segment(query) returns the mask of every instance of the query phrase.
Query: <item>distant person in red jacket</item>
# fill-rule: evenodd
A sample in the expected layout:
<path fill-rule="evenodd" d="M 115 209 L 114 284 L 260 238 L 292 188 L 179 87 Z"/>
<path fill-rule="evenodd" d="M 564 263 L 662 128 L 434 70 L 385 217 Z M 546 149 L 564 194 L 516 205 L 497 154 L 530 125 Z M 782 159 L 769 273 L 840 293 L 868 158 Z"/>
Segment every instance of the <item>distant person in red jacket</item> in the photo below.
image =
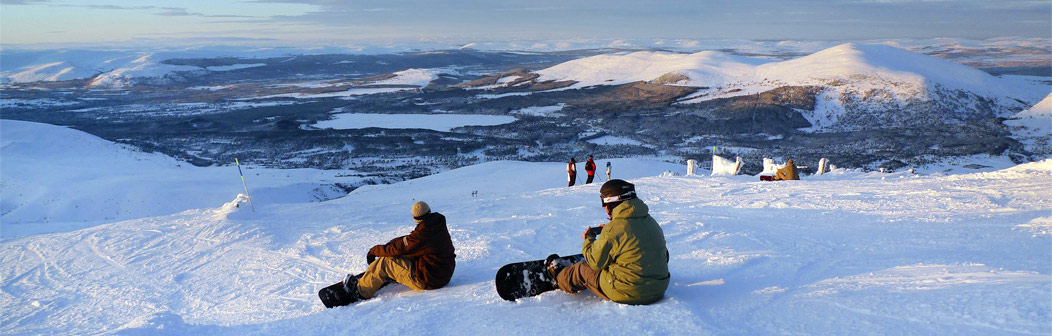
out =
<path fill-rule="evenodd" d="M 446 219 L 442 214 L 431 211 L 426 202 L 416 202 L 412 208 L 412 215 L 417 225 L 410 234 L 395 238 L 386 244 L 373 246 L 367 254 L 368 268 L 362 275 L 349 275 L 344 282 L 345 288 L 360 300 L 372 298 L 379 289 L 388 283 L 395 282 L 402 284 L 414 290 L 427 290 L 440 288 L 449 283 L 455 268 L 455 251 L 446 224 Z"/>
<path fill-rule="evenodd" d="M 575 158 L 571 157 L 568 164 L 567 168 L 568 178 L 568 187 L 574 185 L 576 180 L 576 163 Z"/>
<path fill-rule="evenodd" d="M 589 155 L 588 159 L 585 166 L 587 177 L 586 184 L 589 184 L 593 182 L 594 177 L 596 170 L 596 168 L 592 155 Z"/>

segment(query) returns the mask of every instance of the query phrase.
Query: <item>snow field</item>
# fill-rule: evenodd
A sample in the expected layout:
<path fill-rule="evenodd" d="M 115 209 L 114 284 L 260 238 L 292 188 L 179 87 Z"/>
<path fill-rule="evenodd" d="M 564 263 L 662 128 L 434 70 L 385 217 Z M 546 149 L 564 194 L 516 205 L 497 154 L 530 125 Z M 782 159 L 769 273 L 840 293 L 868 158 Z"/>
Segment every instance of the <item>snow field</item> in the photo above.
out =
<path fill-rule="evenodd" d="M 489 115 L 445 114 L 382 114 L 360 113 L 340 113 L 332 115 L 333 119 L 320 121 L 311 126 L 318 128 L 341 129 L 355 129 L 375 127 L 394 129 L 428 129 L 447 132 L 454 128 L 464 126 L 487 126 L 504 124 L 516 121 L 516 117 Z"/>
<path fill-rule="evenodd" d="M 602 301 L 592 294 L 552 292 L 514 302 L 502 301 L 493 290 L 493 273 L 505 263 L 580 252 L 580 231 L 606 221 L 597 197 L 600 183 L 565 188 L 565 163 L 490 162 L 391 185 L 365 186 L 342 198 L 323 202 L 273 203 L 256 201 L 255 212 L 231 204 L 241 186 L 217 187 L 185 178 L 183 190 L 161 193 L 162 199 L 181 199 L 213 187 L 229 193 L 228 199 L 209 206 L 164 215 L 110 222 L 83 229 L 31 235 L 0 241 L 0 332 L 7 334 L 430 334 L 567 334 L 586 325 L 595 334 L 918 334 L 985 335 L 1049 334 L 1052 327 L 1052 239 L 1047 228 L 1052 219 L 1052 160 L 989 172 L 957 175 L 880 174 L 843 171 L 786 182 L 761 182 L 752 176 L 667 176 L 666 170 L 682 174 L 686 166 L 642 159 L 614 159 L 612 176 L 631 180 L 663 229 L 670 249 L 672 282 L 664 300 L 649 306 L 628 306 Z M 365 268 L 366 249 L 412 230 L 409 206 L 420 199 L 447 216 L 458 258 L 457 271 L 447 288 L 415 293 L 400 285 L 386 286 L 375 299 L 336 309 L 324 309 L 316 297 L 317 290 Z M 103 198 L 120 190 L 81 188 L 81 193 Z M 164 175 L 144 183 L 166 182 Z M 10 139 L 4 122 L 5 149 Z"/>
<path fill-rule="evenodd" d="M 187 210 L 213 207 L 228 201 L 243 190 L 237 168 L 232 165 L 220 167 L 196 167 L 160 154 L 140 152 L 76 130 L 45 124 L 0 119 L 0 157 L 0 240 L 44 232 L 61 231 L 130 219 L 171 214 Z M 352 184 L 362 180 L 346 171 L 306 169 L 281 170 L 241 166 L 251 193 L 258 203 L 300 203 L 332 198 L 343 193 L 332 185 L 338 183 Z"/>

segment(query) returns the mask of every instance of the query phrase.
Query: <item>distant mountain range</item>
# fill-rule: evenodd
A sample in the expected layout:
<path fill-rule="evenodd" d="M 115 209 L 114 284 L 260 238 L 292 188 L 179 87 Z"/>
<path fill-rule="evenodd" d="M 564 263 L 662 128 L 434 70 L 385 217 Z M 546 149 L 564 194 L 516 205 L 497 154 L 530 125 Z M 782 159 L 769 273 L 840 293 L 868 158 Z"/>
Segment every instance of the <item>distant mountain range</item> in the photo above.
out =
<path fill-rule="evenodd" d="M 1005 75 L 1003 69 L 1041 74 L 1050 56 L 1049 39 L 997 39 L 980 41 L 954 40 L 907 40 L 864 43 L 711 41 L 707 44 L 684 41 L 617 42 L 582 50 L 538 51 L 586 46 L 590 44 L 530 45 L 515 51 L 479 51 L 496 45 L 473 44 L 454 49 L 380 54 L 343 54 L 330 50 L 204 48 L 172 51 L 2 51 L 4 118 L 74 126 L 104 138 L 168 154 L 198 165 L 222 164 L 235 154 L 248 161 L 276 167 L 353 168 L 390 178 L 386 160 L 397 159 L 405 178 L 490 160 L 562 161 L 568 156 L 599 152 L 612 157 L 643 156 L 706 160 L 717 143 L 725 154 L 747 157 L 745 171 L 758 170 L 759 157 L 788 157 L 816 161 L 823 156 L 847 166 L 894 169 L 929 164 L 944 158 L 983 155 L 1006 156 L 1019 163 L 1052 156 L 1052 144 L 1041 126 L 1050 120 L 1042 104 L 1052 92 L 1052 76 Z M 383 128 L 332 130 L 315 126 L 342 113 L 512 115 L 516 121 L 498 125 L 457 127 L 441 131 L 421 129 L 388 130 Z M 421 166 L 421 158 L 440 163 Z M 965 64 L 982 64 L 983 71 Z"/>
<path fill-rule="evenodd" d="M 170 59 L 191 58 L 242 58 L 249 63 L 250 59 L 300 55 L 348 54 L 362 55 L 420 52 L 455 49 L 488 51 L 561 52 L 579 50 L 652 50 L 687 53 L 711 50 L 747 56 L 759 56 L 784 60 L 810 54 L 842 44 L 836 41 L 776 41 L 680 39 L 614 39 L 606 40 L 475 42 L 460 44 L 424 43 L 410 44 L 299 48 L 220 46 L 177 48 L 65 48 L 43 49 L 39 46 L 7 45 L 0 52 L 0 81 L 9 82 L 56 81 L 99 77 L 92 85 L 108 87 L 125 85 L 131 78 L 162 77 L 172 72 L 199 71 L 224 71 L 230 69 L 174 66 L 163 62 Z M 1052 75 L 1052 68 L 1047 61 L 1052 55 L 1052 39 L 1032 38 L 1002 38 L 979 40 L 942 38 L 938 39 L 900 39 L 856 41 L 863 44 L 882 43 L 954 61 L 996 73 L 1015 73 Z"/>
<path fill-rule="evenodd" d="M 810 130 L 834 129 L 841 130 L 908 126 L 934 118 L 965 121 L 970 119 L 1008 117 L 1031 106 L 1049 94 L 1049 84 L 1040 80 L 1012 77 L 1000 78 L 961 64 L 887 45 L 850 43 L 840 45 L 806 56 L 784 61 L 738 56 L 716 51 L 707 51 L 690 54 L 645 51 L 605 54 L 575 60 L 533 72 L 514 72 L 498 76 L 490 85 L 478 86 L 489 89 L 521 89 L 535 91 L 576 89 L 604 85 L 616 86 L 637 82 L 696 88 L 693 92 L 676 100 L 673 104 L 693 104 L 720 99 L 756 95 L 784 87 L 810 87 L 818 93 L 813 108 L 800 112 L 811 124 Z"/>

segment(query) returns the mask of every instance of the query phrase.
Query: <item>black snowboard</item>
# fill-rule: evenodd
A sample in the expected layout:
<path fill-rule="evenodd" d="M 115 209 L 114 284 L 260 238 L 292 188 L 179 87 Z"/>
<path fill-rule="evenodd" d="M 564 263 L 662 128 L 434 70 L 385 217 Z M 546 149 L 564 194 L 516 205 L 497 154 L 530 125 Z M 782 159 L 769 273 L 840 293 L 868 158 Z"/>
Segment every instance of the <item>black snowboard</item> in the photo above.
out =
<path fill-rule="evenodd" d="M 521 298 L 536 296 L 542 293 L 556 289 L 551 280 L 544 266 L 545 260 L 540 260 L 528 261 L 508 264 L 502 267 L 497 271 L 495 281 L 496 289 L 501 298 L 511 301 Z M 583 260 L 582 254 L 564 256 L 559 258 L 571 265 Z"/>
<path fill-rule="evenodd" d="M 358 301 L 357 296 L 353 293 L 348 292 L 345 288 L 344 281 L 342 281 L 319 290 L 318 294 L 322 302 L 326 308 L 330 308 L 338 306 L 346 306 Z M 360 273 L 357 277 L 361 277 Z"/>

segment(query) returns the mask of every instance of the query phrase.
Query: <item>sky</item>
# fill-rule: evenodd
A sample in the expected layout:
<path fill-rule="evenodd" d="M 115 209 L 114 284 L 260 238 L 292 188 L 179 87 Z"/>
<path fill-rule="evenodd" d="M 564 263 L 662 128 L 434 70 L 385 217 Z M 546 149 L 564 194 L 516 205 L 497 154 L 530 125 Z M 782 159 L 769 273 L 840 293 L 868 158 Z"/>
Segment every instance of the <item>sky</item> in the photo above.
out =
<path fill-rule="evenodd" d="M 438 41 L 455 43 L 522 40 L 616 39 L 667 38 L 785 40 L 850 40 L 896 38 L 935 38 L 1052 37 L 1052 1 L 1044 0 L 675 0 L 661 1 L 621 0 L 535 0 L 527 1 L 479 0 L 404 0 L 364 1 L 346 0 L 0 0 L 0 45 L 75 43 L 87 45 L 110 43 L 172 43 L 223 42 L 227 43 L 301 45 L 380 41 L 391 42 Z"/>

